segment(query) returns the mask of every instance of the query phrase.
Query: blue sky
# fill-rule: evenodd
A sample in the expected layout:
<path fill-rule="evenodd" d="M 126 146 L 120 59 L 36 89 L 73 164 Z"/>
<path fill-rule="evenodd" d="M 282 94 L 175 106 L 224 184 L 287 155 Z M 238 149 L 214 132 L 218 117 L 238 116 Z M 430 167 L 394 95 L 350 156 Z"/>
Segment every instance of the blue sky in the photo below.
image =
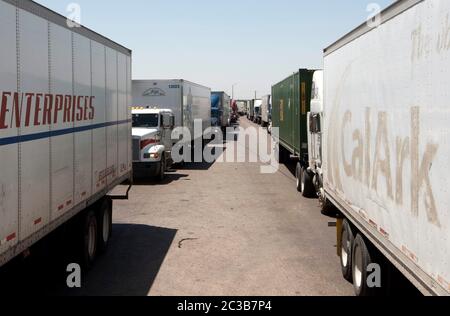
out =
<path fill-rule="evenodd" d="M 38 0 L 38 2 L 62 14 L 67 15 L 67 5 L 74 2 L 80 4 L 82 24 L 133 50 L 133 79 L 153 79 L 182 78 L 208 86 L 215 90 L 224 90 L 231 94 L 231 86 L 236 83 L 235 90 L 235 98 L 252 98 L 257 90 L 257 97 L 270 93 L 271 86 L 301 68 L 322 68 L 322 50 L 343 35 L 366 20 L 370 14 L 367 10 L 368 4 L 376 2 L 382 8 L 388 6 L 393 0 L 229 0 L 225 1 L 211 0 L 132 0 L 126 1 L 108 0 Z"/>

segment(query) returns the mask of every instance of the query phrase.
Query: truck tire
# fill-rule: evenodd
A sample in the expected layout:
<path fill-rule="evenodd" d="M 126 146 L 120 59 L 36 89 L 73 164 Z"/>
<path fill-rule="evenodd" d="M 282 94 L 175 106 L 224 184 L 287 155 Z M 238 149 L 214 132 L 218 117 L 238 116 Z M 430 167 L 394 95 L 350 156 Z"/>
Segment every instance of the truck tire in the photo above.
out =
<path fill-rule="evenodd" d="M 316 193 L 315 187 L 313 181 L 313 177 L 312 173 L 308 169 L 302 168 L 302 193 L 305 198 L 313 198 L 317 196 Z"/>
<path fill-rule="evenodd" d="M 364 238 L 359 234 L 355 237 L 352 254 L 352 275 L 354 288 L 356 296 L 362 297 L 373 296 L 377 293 L 376 289 L 369 287 L 368 280 L 369 275 L 368 270 L 369 265 L 374 264 L 374 256 L 369 249 L 367 244 Z"/>
<path fill-rule="evenodd" d="M 296 167 L 296 183 L 297 191 L 300 193 L 304 192 L 303 191 L 303 184 L 302 179 L 303 175 L 302 174 L 302 167 L 300 163 L 298 163 Z"/>
<path fill-rule="evenodd" d="M 79 248 L 80 250 L 80 264 L 86 269 L 90 269 L 94 263 L 97 253 L 98 224 L 96 216 L 94 211 L 90 210 L 82 217 L 81 224 L 81 235 L 80 242 L 81 244 Z"/>
<path fill-rule="evenodd" d="M 165 159 L 162 159 L 160 165 L 160 169 L 158 173 L 158 179 L 160 182 L 164 181 L 165 177 L 166 166 L 166 162 Z"/>
<path fill-rule="evenodd" d="M 344 279 L 350 282 L 353 282 L 352 259 L 353 246 L 355 241 L 355 237 L 352 229 L 348 221 L 344 219 L 341 234 L 341 241 L 340 258 L 341 268 Z"/>
<path fill-rule="evenodd" d="M 101 203 L 97 212 L 98 232 L 98 251 L 101 253 L 105 253 L 107 249 L 112 233 L 112 203 L 111 199 L 107 198 Z"/>

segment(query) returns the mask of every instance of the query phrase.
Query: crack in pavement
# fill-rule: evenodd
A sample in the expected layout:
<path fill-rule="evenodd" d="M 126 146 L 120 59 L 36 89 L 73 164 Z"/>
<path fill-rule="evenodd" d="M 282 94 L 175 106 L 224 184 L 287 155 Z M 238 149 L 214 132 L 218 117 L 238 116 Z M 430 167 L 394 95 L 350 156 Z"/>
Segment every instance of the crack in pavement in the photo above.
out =
<path fill-rule="evenodd" d="M 182 249 L 183 243 L 187 241 L 194 241 L 199 239 L 197 238 L 186 238 L 181 240 L 180 240 L 178 244 L 178 248 L 181 249 Z"/>

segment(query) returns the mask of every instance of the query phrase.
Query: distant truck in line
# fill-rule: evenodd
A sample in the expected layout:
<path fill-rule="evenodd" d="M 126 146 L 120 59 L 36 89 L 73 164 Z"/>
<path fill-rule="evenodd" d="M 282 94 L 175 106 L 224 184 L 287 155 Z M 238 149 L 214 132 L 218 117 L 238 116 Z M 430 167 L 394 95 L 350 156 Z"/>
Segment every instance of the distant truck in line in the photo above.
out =
<path fill-rule="evenodd" d="M 223 130 L 230 126 L 230 121 L 232 113 L 231 104 L 231 98 L 224 92 L 211 92 L 211 109 L 212 125 L 219 127 Z"/>
<path fill-rule="evenodd" d="M 144 108 L 133 108 L 132 113 L 133 168 L 136 177 L 145 177 L 147 176 L 156 177 L 162 182 L 165 178 L 165 173 L 173 165 L 172 154 L 173 141 L 171 137 L 175 124 L 175 117 L 172 110 Z"/>
<path fill-rule="evenodd" d="M 450 206 L 448 160 L 450 156 L 448 94 L 449 77 L 441 70 L 450 68 L 450 51 L 445 48 L 441 26 L 446 24 L 450 10 L 450 2 L 445 0 L 399 0 L 381 12 L 381 24 L 374 29 L 365 23 L 324 50 L 324 84 L 313 85 L 313 99 L 309 126 L 310 158 L 309 173 L 320 197 L 323 213 L 337 217 L 337 242 L 343 276 L 353 283 L 357 296 L 369 295 L 389 291 L 398 270 L 425 295 L 450 295 L 450 214 L 448 206 Z M 367 280 L 377 267 L 381 267 L 382 288 L 372 287 Z M 423 43 L 424 37 L 429 45 L 425 54 Z M 322 80 L 319 75 L 313 79 Z"/>
<path fill-rule="evenodd" d="M 174 117 L 174 124 L 173 128 L 185 128 L 191 133 L 191 140 L 181 140 L 190 148 L 192 154 L 195 146 L 204 146 L 207 142 L 203 137 L 204 132 L 208 130 L 211 126 L 211 89 L 195 83 L 180 79 L 173 80 L 133 80 L 132 85 L 133 107 L 140 108 L 166 110 L 171 110 Z M 194 129 L 194 121 L 200 121 L 202 126 L 201 134 L 197 135 Z M 139 151 L 138 141 L 133 141 L 133 152 Z M 173 144 L 178 143 L 178 140 L 173 140 Z"/>
<path fill-rule="evenodd" d="M 253 107 L 254 107 L 254 117 L 253 122 L 257 124 L 261 124 L 261 112 L 262 100 L 255 100 Z"/>
<path fill-rule="evenodd" d="M 258 99 L 254 99 L 249 102 L 249 111 L 247 117 L 249 120 L 255 123 L 257 122 L 257 121 L 260 117 L 260 112 L 262 101 L 263 100 Z"/>
<path fill-rule="evenodd" d="M 267 95 L 262 98 L 261 111 L 261 125 L 264 127 L 268 127 L 271 121 L 271 95 Z"/>
<path fill-rule="evenodd" d="M 42 239 L 62 226 L 69 228 L 64 236 L 67 247 L 77 254 L 77 262 L 88 268 L 92 266 L 97 253 L 105 251 L 111 236 L 113 199 L 118 198 L 125 199 L 128 195 L 117 197 L 107 195 L 113 188 L 125 181 L 132 183 L 131 135 L 131 51 L 124 47 L 84 27 L 69 28 L 64 17 L 32 1 L 0 1 L 0 39 L 1 45 L 0 74 L 0 190 L 0 267 L 32 248 Z"/>
<path fill-rule="evenodd" d="M 279 128 L 279 135 L 273 135 L 278 138 L 280 158 L 281 163 L 294 159 L 298 161 L 296 168 L 297 190 L 302 193 L 306 197 L 312 197 L 316 196 L 315 188 L 311 185 L 310 174 L 308 171 L 309 163 L 308 132 L 307 120 L 311 105 L 311 95 L 312 81 L 315 70 L 305 69 L 300 69 L 299 71 L 276 84 L 272 88 L 272 121 L 273 127 Z"/>
<path fill-rule="evenodd" d="M 238 110 L 238 114 L 241 116 L 245 116 L 247 111 L 247 101 L 238 100 L 237 103 Z"/>

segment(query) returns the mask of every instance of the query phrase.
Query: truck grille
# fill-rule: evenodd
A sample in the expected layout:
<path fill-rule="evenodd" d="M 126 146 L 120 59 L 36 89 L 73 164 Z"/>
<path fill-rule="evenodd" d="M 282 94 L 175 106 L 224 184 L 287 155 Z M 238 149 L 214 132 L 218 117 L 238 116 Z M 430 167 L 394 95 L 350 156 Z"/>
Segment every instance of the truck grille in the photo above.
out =
<path fill-rule="evenodd" d="M 140 139 L 133 139 L 133 161 L 140 161 Z"/>

